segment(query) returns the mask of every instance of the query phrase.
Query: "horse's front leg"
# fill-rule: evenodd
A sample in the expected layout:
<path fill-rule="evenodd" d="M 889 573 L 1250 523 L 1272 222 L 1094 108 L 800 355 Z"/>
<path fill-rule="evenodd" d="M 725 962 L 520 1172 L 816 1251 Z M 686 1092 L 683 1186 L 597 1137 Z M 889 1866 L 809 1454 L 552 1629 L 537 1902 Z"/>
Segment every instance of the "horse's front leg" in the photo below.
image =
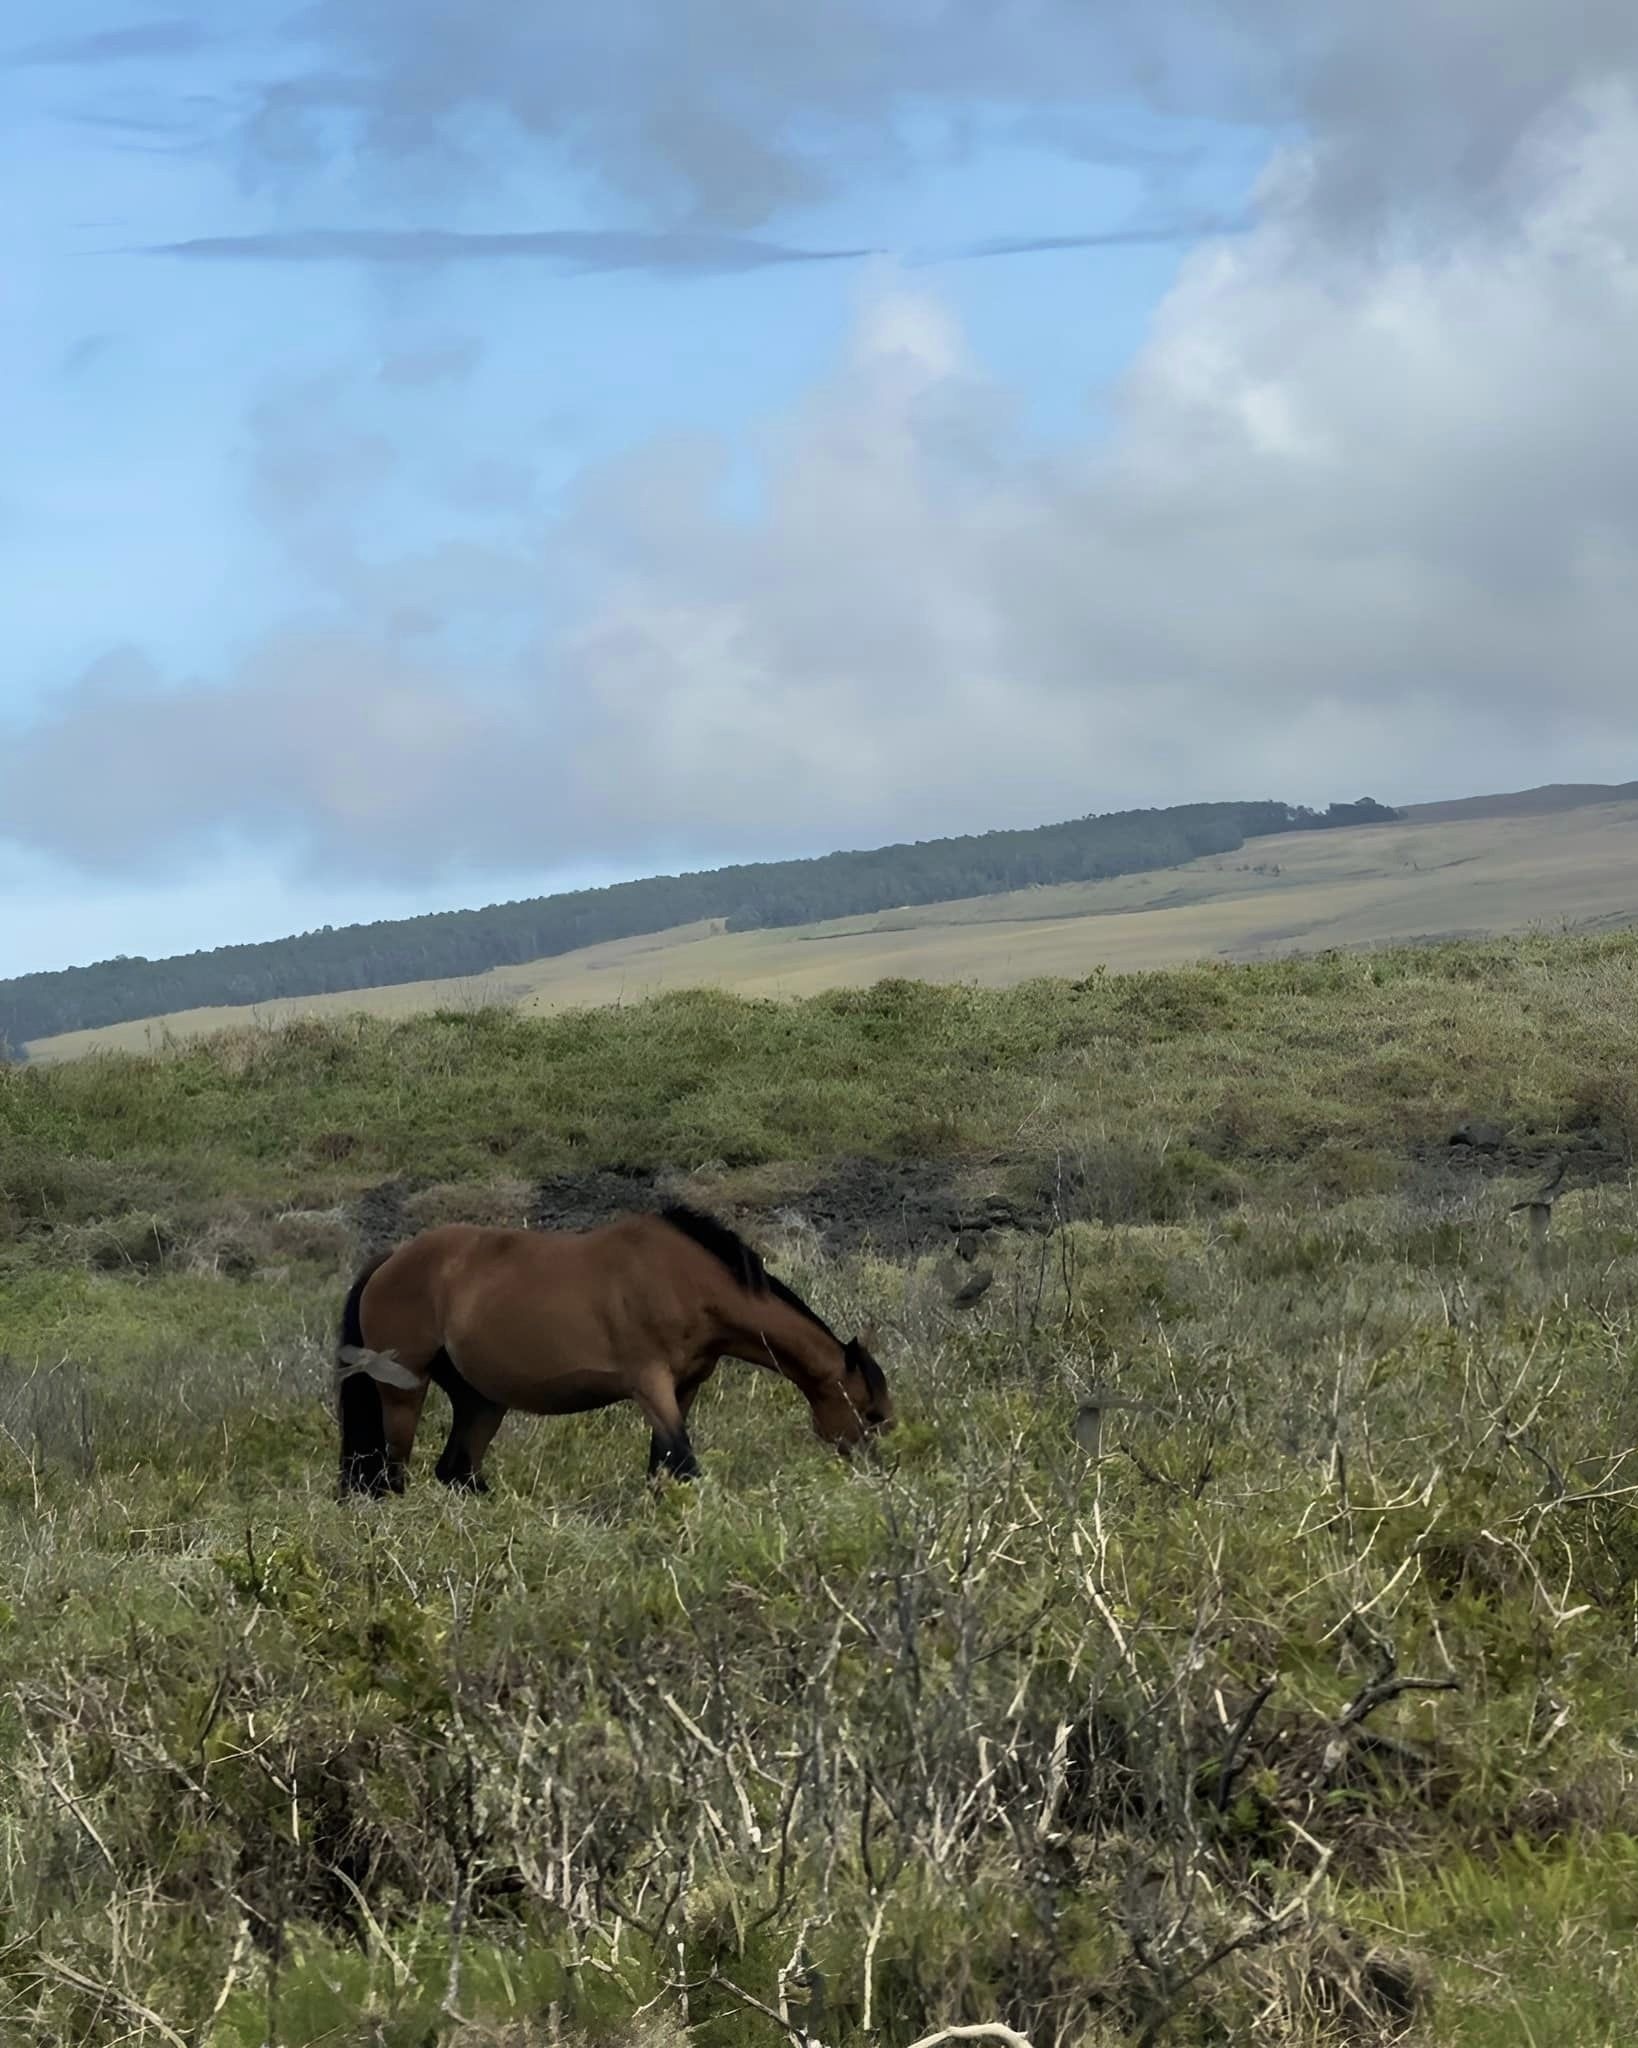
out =
<path fill-rule="evenodd" d="M 686 1415 L 696 1393 L 713 1368 L 709 1368 L 679 1388 L 667 1370 L 644 1376 L 633 1395 L 652 1428 L 648 1473 L 651 1479 L 663 1470 L 676 1479 L 693 1480 L 701 1472 L 686 1429 Z"/>

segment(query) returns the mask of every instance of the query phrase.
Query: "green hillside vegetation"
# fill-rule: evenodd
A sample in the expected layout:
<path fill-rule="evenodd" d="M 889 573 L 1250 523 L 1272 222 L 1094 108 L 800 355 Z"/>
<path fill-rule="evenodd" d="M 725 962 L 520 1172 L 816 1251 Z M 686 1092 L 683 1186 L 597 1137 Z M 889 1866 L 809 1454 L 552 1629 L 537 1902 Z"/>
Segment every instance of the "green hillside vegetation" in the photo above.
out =
<path fill-rule="evenodd" d="M 1208 804 L 1115 814 L 1054 825 L 637 881 L 520 902 L 310 933 L 274 942 L 233 946 L 157 961 L 131 957 L 0 982 L 0 1049 L 53 1035 L 202 1006 L 242 1005 L 426 979 L 460 977 L 713 918 L 734 930 L 790 925 L 1045 883 L 1080 881 L 1172 865 L 1203 853 L 1235 849 L 1254 834 L 1384 821 L 1395 814 L 1367 799 L 1320 813 L 1275 802 Z"/>
<path fill-rule="evenodd" d="M 1037 2048 L 1624 2044 L 1638 1998 L 1638 1766 L 1632 1688 L 1638 1344 L 1638 937 L 1616 931 L 1049 980 L 994 990 L 897 982 L 777 1004 L 705 989 L 537 1018 L 500 1006 L 326 1020 L 0 1075 L 0 2033 L 21 2047 L 306 2048 L 760 2048 L 800 2039 L 902 2048 L 940 2025 L 1007 2023 Z M 366 1248 L 438 1218 L 559 1221 L 678 1192 L 736 1220 L 839 1327 L 876 1317 L 903 1422 L 874 1468 L 834 1460 L 770 1376 L 725 1367 L 695 1411 L 704 1481 L 649 1493 L 643 1427 L 625 1411 L 502 1429 L 489 1500 L 449 1496 L 426 1471 L 385 1509 L 336 1502 L 326 1372 L 339 1295 Z M 1509 1208 L 1559 1159 L 1566 1186 L 1538 1257 Z M 952 1302 L 975 1269 L 993 1278 L 974 1308 Z"/>
<path fill-rule="evenodd" d="M 1339 946 L 1362 948 L 1422 938 L 1617 925 L 1638 919 L 1638 801 L 1517 814 L 1500 798 L 1497 816 L 1289 833 L 1160 871 L 912 907 L 802 927 L 731 933 L 712 920 L 467 978 L 291 999 L 239 1010 L 205 1009 L 33 1042 L 30 1057 L 48 1062 L 103 1048 L 141 1049 L 229 1027 L 357 1011 L 399 1017 L 437 1008 L 514 1004 L 535 1015 L 573 1006 L 627 1003 L 670 988 L 715 987 L 752 995 L 799 996 L 896 977 L 1002 986 L 1045 975 L 1080 977 L 1100 965 L 1122 971 L 1209 959 L 1250 960 Z"/>

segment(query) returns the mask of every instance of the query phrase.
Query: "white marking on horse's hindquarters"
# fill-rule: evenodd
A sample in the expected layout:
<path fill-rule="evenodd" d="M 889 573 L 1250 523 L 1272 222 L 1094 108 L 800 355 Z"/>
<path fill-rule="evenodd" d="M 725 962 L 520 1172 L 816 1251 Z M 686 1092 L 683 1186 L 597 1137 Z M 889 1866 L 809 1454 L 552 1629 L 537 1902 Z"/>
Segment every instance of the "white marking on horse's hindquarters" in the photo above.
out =
<path fill-rule="evenodd" d="M 374 1352 L 362 1347 L 345 1346 L 338 1353 L 337 1379 L 342 1380 L 360 1373 L 365 1374 L 383 1385 L 405 1391 L 415 1391 L 422 1385 L 421 1377 L 400 1363 L 393 1352 Z"/>

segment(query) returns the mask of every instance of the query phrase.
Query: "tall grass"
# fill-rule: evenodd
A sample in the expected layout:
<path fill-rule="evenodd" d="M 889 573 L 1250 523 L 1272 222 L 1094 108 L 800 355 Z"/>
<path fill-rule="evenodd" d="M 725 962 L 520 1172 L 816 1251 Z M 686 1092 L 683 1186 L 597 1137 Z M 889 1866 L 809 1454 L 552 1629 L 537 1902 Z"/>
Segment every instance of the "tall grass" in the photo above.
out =
<path fill-rule="evenodd" d="M 1398 1145 L 1467 1106 L 1550 1125 L 1611 1115 L 1632 1136 L 1638 938 L 1623 933 L 1594 939 L 1491 943 L 1024 986 L 1000 992 L 893 982 L 791 1004 L 749 1000 L 702 990 L 641 1005 L 534 1020 L 503 1009 L 450 1011 L 391 1024 L 363 1018 L 228 1035 L 151 1057 L 107 1054 L 53 1068 L 0 1073 L 1 1177 L 14 1202 L 52 1212 L 101 1161 L 213 1192 L 349 1183 L 365 1172 L 484 1175 L 500 1160 L 525 1173 L 579 1162 L 696 1165 L 1013 1148 L 1050 1151 L 1057 1136 L 1135 1129 L 1203 1133 L 1262 1157 L 1304 1162 L 1322 1145 Z"/>
<path fill-rule="evenodd" d="M 314 1029 L 6 1079 L 0 1318 L 0 2037 L 22 2043 L 348 2044 L 909 2042 L 942 2025 L 1004 2023 L 1043 2044 L 1625 2041 L 1637 2003 L 1638 1641 L 1638 1214 L 1627 1179 L 1635 948 L 1626 940 L 1470 948 L 982 995 L 896 986 L 779 1009 L 701 997 L 529 1026 L 499 1013 Z M 922 1157 L 938 1146 L 955 1170 L 1080 1191 L 1083 1220 L 989 1243 L 994 1282 L 976 1310 L 954 1310 L 944 1257 L 825 1259 L 792 1217 L 762 1233 L 790 1279 L 845 1326 L 876 1316 L 904 1420 L 880 1465 L 850 1470 L 824 1452 L 779 1386 L 729 1368 L 699 1403 L 700 1486 L 647 1490 L 644 1431 L 626 1412 L 504 1429 L 489 1500 L 451 1498 L 428 1475 L 385 1509 L 338 1504 L 324 1387 L 337 1286 L 358 1251 L 347 1200 L 384 1173 L 443 1183 L 421 1199 L 506 1215 L 535 1173 L 581 1162 L 705 1169 L 695 1184 L 799 1212 L 806 1170 L 853 1151 Z M 1538 1261 L 1506 1212 L 1530 1163 L 1567 1147 L 1580 1165 Z M 1509 1127 L 1491 1173 L 1445 1167 L 1451 1125 L 1478 1116 Z"/>

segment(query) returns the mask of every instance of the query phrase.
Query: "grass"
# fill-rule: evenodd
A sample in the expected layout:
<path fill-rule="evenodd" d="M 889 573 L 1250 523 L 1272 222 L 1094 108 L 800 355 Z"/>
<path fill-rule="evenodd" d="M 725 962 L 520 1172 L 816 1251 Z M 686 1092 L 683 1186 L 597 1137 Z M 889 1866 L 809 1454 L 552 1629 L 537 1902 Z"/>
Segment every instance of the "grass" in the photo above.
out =
<path fill-rule="evenodd" d="M 0 1095 L 0 2036 L 9 2042 L 521 2048 L 542 2044 L 908 2043 L 942 2024 L 1005 2022 L 1044 2045 L 1625 2042 L 1638 2001 L 1638 1470 L 1638 1225 L 1628 1168 L 1638 1129 L 1638 941 L 1534 940 L 983 992 L 897 985 L 777 1006 L 709 994 L 544 1021 L 496 1012 L 319 1024 L 6 1076 Z M 421 1480 L 384 1511 L 337 1503 L 325 1395 L 330 1321 L 384 1179 L 417 1215 L 522 1213 L 535 1177 L 635 1165 L 672 1167 L 691 1190 L 745 1211 L 789 1278 L 845 1327 L 875 1316 L 904 1421 L 876 1469 L 831 1460 L 777 1385 L 728 1369 L 699 1404 L 700 1486 L 646 1490 L 643 1429 L 624 1411 L 502 1431 L 494 1496 L 474 1503 Z M 852 1152 L 948 1173 L 951 1186 L 1050 1190 L 1053 1227 L 988 1237 L 993 1284 L 976 1310 L 953 1310 L 944 1250 L 832 1257 L 800 1217 L 813 1189 Z M 1505 1212 L 1551 1150 L 1576 1162 L 1541 1261 Z M 1489 1167 L 1444 1142 L 1473 1116 L 1507 1127 Z M 1090 1394 L 1119 1395 L 1092 1456 L 1069 1426 Z"/>
<path fill-rule="evenodd" d="M 1525 932 L 1532 927 L 1631 921 L 1638 909 L 1638 804 L 1626 801 L 1537 814 L 1411 818 L 1403 826 L 1285 835 L 1167 871 L 906 909 L 793 929 L 727 934 L 710 925 L 693 925 L 473 977 L 278 1001 L 258 1009 L 199 1010 L 37 1041 L 32 1057 L 53 1062 L 97 1049 L 142 1050 L 236 1025 L 279 1024 L 297 1016 L 337 1017 L 360 1011 L 395 1019 L 442 1008 L 520 1007 L 530 1014 L 633 1001 L 666 991 L 711 987 L 751 996 L 792 997 L 901 977 L 1005 986 L 1044 976 L 1080 977 L 1098 967 L 1130 972 L 1206 959 L 1251 959 L 1323 947 L 1375 945 L 1427 937 Z"/>
<path fill-rule="evenodd" d="M 505 1010 L 447 1011 L 394 1023 L 360 1017 L 224 1036 L 154 1058 L 121 1055 L 0 1075 L 0 1161 L 12 1208 L 45 1221 L 169 1200 L 251 1194 L 317 1206 L 372 1173 L 462 1177 L 587 1165 L 750 1166 L 851 1154 L 1051 1156 L 1064 1143 L 1146 1144 L 1158 1131 L 1232 1164 L 1243 1156 L 1284 1168 L 1293 1187 L 1322 1175 L 1367 1185 L 1379 1155 L 1397 1162 L 1411 1140 L 1442 1139 L 1449 1118 L 1475 1109 L 1542 1127 L 1626 1117 L 1638 1085 L 1622 1063 L 1638 1042 L 1627 1008 L 1638 949 L 1622 934 L 1571 942 L 1509 942 L 1141 975 L 1030 983 L 1002 992 L 894 981 L 791 1005 L 692 990 L 630 1008 L 529 1019 Z"/>

